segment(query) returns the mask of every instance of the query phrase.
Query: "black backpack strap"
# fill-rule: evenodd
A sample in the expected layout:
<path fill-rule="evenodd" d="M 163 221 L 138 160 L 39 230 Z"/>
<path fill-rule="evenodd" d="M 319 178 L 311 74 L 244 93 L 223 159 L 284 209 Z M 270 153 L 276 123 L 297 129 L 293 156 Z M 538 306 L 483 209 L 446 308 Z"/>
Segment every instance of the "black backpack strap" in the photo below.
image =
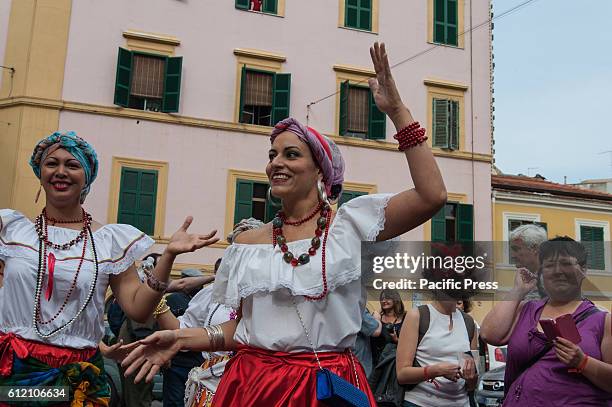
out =
<path fill-rule="evenodd" d="M 475 334 L 476 328 L 474 319 L 468 314 L 461 310 L 459 310 L 461 313 L 468 333 L 468 337 L 471 345 L 473 339 Z"/>
<path fill-rule="evenodd" d="M 428 331 L 430 323 L 430 311 L 428 305 L 418 305 L 419 317 L 419 326 L 417 348 L 422 339 Z"/>

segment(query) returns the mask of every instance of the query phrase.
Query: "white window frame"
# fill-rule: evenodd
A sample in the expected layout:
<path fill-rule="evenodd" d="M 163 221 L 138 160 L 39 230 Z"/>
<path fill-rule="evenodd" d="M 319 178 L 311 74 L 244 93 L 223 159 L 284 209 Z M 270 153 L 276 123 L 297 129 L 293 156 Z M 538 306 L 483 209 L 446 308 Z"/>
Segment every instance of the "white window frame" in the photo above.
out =
<path fill-rule="evenodd" d="M 539 214 L 529 213 L 503 212 L 503 241 L 509 243 L 509 229 L 508 224 L 510 220 L 514 220 L 536 222 L 541 222 L 541 215 Z M 509 253 L 508 250 L 503 250 L 503 264 L 508 266 L 512 266 L 510 263 Z"/>
<path fill-rule="evenodd" d="M 612 254 L 610 248 L 610 226 L 608 221 L 599 221 L 587 219 L 583 219 L 575 218 L 575 235 L 577 242 L 582 240 L 580 229 L 581 226 L 595 227 L 599 227 L 603 228 L 604 246 L 604 270 L 587 270 L 588 274 L 593 274 L 608 275 L 612 274 L 611 266 L 612 264 Z"/>

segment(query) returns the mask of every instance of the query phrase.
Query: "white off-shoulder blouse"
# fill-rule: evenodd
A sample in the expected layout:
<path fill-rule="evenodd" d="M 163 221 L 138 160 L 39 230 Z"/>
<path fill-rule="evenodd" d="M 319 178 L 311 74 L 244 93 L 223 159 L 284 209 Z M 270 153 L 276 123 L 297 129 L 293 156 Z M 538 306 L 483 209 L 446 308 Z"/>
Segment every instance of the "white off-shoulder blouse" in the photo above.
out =
<path fill-rule="evenodd" d="M 365 306 L 366 292 L 361 279 L 361 241 L 375 241 L 385 222 L 385 209 L 392 194 L 376 194 L 358 197 L 346 203 L 340 207 L 330 227 L 326 249 L 326 270 L 329 294 L 320 301 L 308 301 L 303 296 L 314 296 L 323 292 L 321 248 L 311 257 L 309 263 L 294 268 L 283 260 L 280 248 L 271 244 L 232 244 L 225 252 L 214 283 L 213 301 L 238 308 L 242 300 L 242 318 L 237 328 L 234 338 L 238 343 L 276 351 L 293 352 L 312 351 L 299 320 L 292 298 L 294 298 L 317 351 L 340 351 L 353 346 L 361 325 L 362 311 Z M 288 243 L 289 250 L 297 256 L 308 251 L 311 238 Z"/>
<path fill-rule="evenodd" d="M 0 258 L 5 264 L 3 288 L 0 297 L 0 332 L 17 334 L 23 338 L 65 347 L 76 348 L 96 347 L 104 334 L 104 302 L 110 275 L 124 272 L 155 243 L 151 238 L 132 226 L 120 224 L 104 225 L 93 233 L 99 268 L 99 272 L 94 294 L 90 303 L 76 320 L 63 331 L 47 339 L 39 337 L 33 326 L 34 301 L 39 259 L 39 239 L 33 223 L 20 212 L 3 208 L 0 212 Z M 51 299 L 47 301 L 44 295 L 48 280 L 48 274 L 44 277 L 41 298 L 42 320 L 49 320 L 60 308 L 73 281 L 83 250 L 83 240 L 68 250 L 56 250 L 48 247 L 46 252 L 55 254 L 54 288 Z M 74 317 L 85 301 L 94 281 L 94 262 L 89 237 L 84 261 L 77 280 L 76 286 L 60 316 L 51 323 L 38 326 L 43 334 L 63 325 Z M 60 227 L 48 226 L 49 239 L 55 243 L 65 243 L 75 238 L 80 231 Z"/>

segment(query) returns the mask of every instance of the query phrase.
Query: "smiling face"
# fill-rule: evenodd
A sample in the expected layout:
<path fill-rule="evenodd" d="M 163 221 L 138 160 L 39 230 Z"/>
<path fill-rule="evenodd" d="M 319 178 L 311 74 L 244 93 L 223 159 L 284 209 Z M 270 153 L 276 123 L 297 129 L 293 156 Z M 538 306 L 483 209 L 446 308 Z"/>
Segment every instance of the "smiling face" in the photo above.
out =
<path fill-rule="evenodd" d="M 80 201 L 80 195 L 85 185 L 85 172 L 79 161 L 71 154 L 62 148 L 58 148 L 47 156 L 41 164 L 41 183 L 46 195 L 47 202 L 55 206 L 64 206 L 68 204 L 73 204 L 78 205 Z"/>
<path fill-rule="evenodd" d="M 580 296 L 581 285 L 585 276 L 586 268 L 580 265 L 575 257 L 563 254 L 557 254 L 556 256 L 552 256 L 543 260 L 542 265 L 543 284 L 546 291 L 553 300 L 568 301 L 576 298 Z"/>
<path fill-rule="evenodd" d="M 306 197 L 310 194 L 317 194 L 316 189 L 317 180 L 321 178 L 320 172 L 314 160 L 311 152 L 307 144 L 302 141 L 298 136 L 291 132 L 286 131 L 276 136 L 269 152 L 269 160 L 266 171 L 272 190 L 272 195 L 279 198 L 283 199 L 299 197 Z"/>

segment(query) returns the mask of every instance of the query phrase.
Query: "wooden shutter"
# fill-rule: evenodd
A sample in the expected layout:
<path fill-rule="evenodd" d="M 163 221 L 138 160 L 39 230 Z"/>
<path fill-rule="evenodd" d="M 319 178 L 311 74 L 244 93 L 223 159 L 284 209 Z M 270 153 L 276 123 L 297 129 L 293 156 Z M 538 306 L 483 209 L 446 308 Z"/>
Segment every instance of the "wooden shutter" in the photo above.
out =
<path fill-rule="evenodd" d="M 605 254 L 603 232 L 603 228 L 599 227 L 581 226 L 580 229 L 581 237 L 581 241 L 584 245 L 587 251 L 587 268 L 595 270 L 605 270 Z"/>
<path fill-rule="evenodd" d="M 277 0 L 264 0 L 263 3 L 263 12 L 273 14 L 277 14 Z"/>
<path fill-rule="evenodd" d="M 162 105 L 162 111 L 167 112 L 178 112 L 179 108 L 179 104 L 181 81 L 182 61 L 182 57 L 167 57 L 166 68 L 164 83 L 164 91 Z"/>
<path fill-rule="evenodd" d="M 369 90 L 369 110 L 368 131 L 367 138 L 372 139 L 379 139 L 384 140 L 386 137 L 386 115 L 378 109 L 374 100 L 373 94 L 371 90 Z"/>
<path fill-rule="evenodd" d="M 448 130 L 449 114 L 448 101 L 444 99 L 439 99 L 433 98 L 433 138 L 432 142 L 433 147 L 445 148 L 449 148 L 449 139 Z"/>
<path fill-rule="evenodd" d="M 121 174 L 118 217 L 118 223 L 130 224 L 149 235 L 154 235 L 157 190 L 158 172 L 154 170 L 143 170 L 124 167 Z"/>
<path fill-rule="evenodd" d="M 249 10 L 250 6 L 250 0 L 235 0 L 235 8 L 245 10 Z"/>
<path fill-rule="evenodd" d="M 372 21 L 372 5 L 371 0 L 360 0 L 359 15 L 359 24 L 358 28 L 364 30 L 371 31 Z"/>
<path fill-rule="evenodd" d="M 348 80 L 341 83 L 340 90 L 340 109 L 339 116 L 340 114 L 339 123 L 339 135 L 346 135 L 348 122 L 348 106 L 349 86 L 349 82 Z"/>
<path fill-rule="evenodd" d="M 473 222 L 474 218 L 473 213 L 473 205 L 469 204 L 457 204 L 456 219 L 456 225 L 457 229 L 456 234 L 458 242 L 472 242 L 474 238 L 474 227 Z"/>
<path fill-rule="evenodd" d="M 128 108 L 131 85 L 132 59 L 133 56 L 131 51 L 119 47 L 118 52 L 118 57 L 116 77 L 114 100 L 114 104 Z"/>
<path fill-rule="evenodd" d="M 359 13 L 358 0 L 345 0 L 345 27 L 357 28 L 359 27 L 358 23 Z"/>
<path fill-rule="evenodd" d="M 460 129 L 459 122 L 459 101 L 448 101 L 450 110 L 449 115 L 449 123 L 448 127 L 449 131 L 449 148 L 455 150 L 459 150 L 459 133 Z"/>
<path fill-rule="evenodd" d="M 236 197 L 234 219 L 234 224 L 237 224 L 241 220 L 247 218 L 252 217 L 253 182 L 246 180 L 237 180 L 236 187 Z"/>
<path fill-rule="evenodd" d="M 360 196 L 367 195 L 367 193 L 365 192 L 349 191 L 343 191 L 338 202 L 338 208 L 339 208 L 344 204 L 355 198 Z"/>
<path fill-rule="evenodd" d="M 446 219 L 445 212 L 446 206 L 444 206 L 432 217 L 431 224 L 431 241 L 433 242 L 446 241 Z"/>
<path fill-rule="evenodd" d="M 278 73 L 274 75 L 273 97 L 272 110 L 272 121 L 271 126 L 286 118 L 289 117 L 290 109 L 290 98 L 291 74 L 285 73 Z"/>

